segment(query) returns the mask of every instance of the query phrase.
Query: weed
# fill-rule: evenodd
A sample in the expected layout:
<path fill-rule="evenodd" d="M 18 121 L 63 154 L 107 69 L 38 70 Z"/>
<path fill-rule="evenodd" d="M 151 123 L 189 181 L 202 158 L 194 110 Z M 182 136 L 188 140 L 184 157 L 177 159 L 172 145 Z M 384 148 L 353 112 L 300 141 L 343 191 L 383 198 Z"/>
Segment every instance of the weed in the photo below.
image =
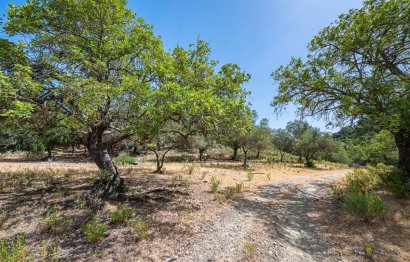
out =
<path fill-rule="evenodd" d="M 135 208 L 132 207 L 127 204 L 120 204 L 115 211 L 111 212 L 110 216 L 113 222 L 118 223 L 125 223 L 134 216 L 135 216 L 136 212 Z"/>
<path fill-rule="evenodd" d="M 233 187 L 232 187 L 228 186 L 230 187 L 226 187 L 226 197 L 228 198 L 232 198 L 232 197 L 234 194 L 236 189 Z"/>
<path fill-rule="evenodd" d="M 243 182 L 237 182 L 236 185 L 236 191 L 237 193 L 241 193 L 242 192 Z"/>
<path fill-rule="evenodd" d="M 193 175 L 195 172 L 196 171 L 198 170 L 200 173 L 200 167 L 198 165 L 194 164 L 187 164 L 184 166 L 184 170 L 185 169 L 187 170 L 187 174 L 189 175 Z"/>
<path fill-rule="evenodd" d="M 208 171 L 205 171 L 201 173 L 201 180 L 204 180 L 205 178 L 209 173 Z"/>
<path fill-rule="evenodd" d="M 58 214 L 58 208 L 56 204 L 52 204 L 49 211 L 43 219 L 42 223 L 43 221 L 44 228 L 48 230 L 63 231 L 65 230 L 68 224 L 67 219 L 63 216 Z"/>
<path fill-rule="evenodd" d="M 247 173 L 247 177 L 249 181 L 252 181 L 254 177 L 254 175 L 251 170 L 248 170 Z"/>
<path fill-rule="evenodd" d="M 49 245 L 47 245 L 47 243 L 44 239 L 41 244 L 41 261 L 44 262 L 57 262 L 59 257 L 59 245 L 56 243 Z"/>
<path fill-rule="evenodd" d="M 23 261 L 27 261 L 29 260 L 28 256 L 29 250 L 27 246 L 26 245 L 26 240 L 24 235 L 18 235 L 15 241 L 12 241 L 8 243 L 6 240 L 1 240 L 0 243 L 0 261 L 5 262 Z"/>
<path fill-rule="evenodd" d="M 245 246 L 246 255 L 250 258 L 253 258 L 255 254 L 255 245 L 252 243 L 247 243 Z"/>
<path fill-rule="evenodd" d="M 186 179 L 185 182 L 185 187 L 188 191 L 190 189 L 191 185 L 191 180 L 190 179 Z"/>
<path fill-rule="evenodd" d="M 215 194 L 217 193 L 219 188 L 220 182 L 221 181 L 215 178 L 217 177 L 213 176 L 212 175 L 211 182 L 211 192 Z"/>
<path fill-rule="evenodd" d="M 266 176 L 270 182 L 271 179 L 271 174 L 270 173 L 266 173 Z"/>
<path fill-rule="evenodd" d="M 42 179 L 46 187 L 55 187 L 58 183 L 58 179 L 56 178 L 57 174 L 57 172 L 51 169 L 48 170 L 42 174 Z"/>
<path fill-rule="evenodd" d="M 408 211 L 404 208 L 400 208 L 400 212 L 405 219 L 406 217 L 406 219 L 410 217 L 410 212 Z"/>
<path fill-rule="evenodd" d="M 367 223 L 376 218 L 384 215 L 388 212 L 388 208 L 386 204 L 382 198 L 378 195 L 374 193 L 365 194 L 352 192 L 347 194 L 345 198 L 345 209 L 348 214 L 359 217 L 363 218 Z"/>
<path fill-rule="evenodd" d="M 4 223 L 9 219 L 9 212 L 5 210 L 1 210 L 3 211 L 0 211 L 0 229 Z"/>
<path fill-rule="evenodd" d="M 105 183 L 109 181 L 110 179 L 110 174 L 106 171 L 102 170 L 97 173 L 97 181 L 103 183 Z"/>
<path fill-rule="evenodd" d="M 88 241 L 95 242 L 101 240 L 104 236 L 106 232 L 108 229 L 108 224 L 103 222 L 98 218 L 94 216 L 87 223 L 82 226 L 82 231 L 84 235 Z"/>
<path fill-rule="evenodd" d="M 364 250 L 366 258 L 367 258 L 371 259 L 373 254 L 375 250 L 375 249 L 370 243 L 366 242 L 364 245 Z"/>
<path fill-rule="evenodd" d="M 79 196 L 76 196 L 75 199 L 76 204 L 82 209 L 85 209 L 87 206 L 87 201 Z"/>
<path fill-rule="evenodd" d="M 136 219 L 128 222 L 128 226 L 133 230 L 137 238 L 141 239 L 144 238 L 149 235 L 149 232 L 150 226 L 148 222 L 143 220 Z"/>

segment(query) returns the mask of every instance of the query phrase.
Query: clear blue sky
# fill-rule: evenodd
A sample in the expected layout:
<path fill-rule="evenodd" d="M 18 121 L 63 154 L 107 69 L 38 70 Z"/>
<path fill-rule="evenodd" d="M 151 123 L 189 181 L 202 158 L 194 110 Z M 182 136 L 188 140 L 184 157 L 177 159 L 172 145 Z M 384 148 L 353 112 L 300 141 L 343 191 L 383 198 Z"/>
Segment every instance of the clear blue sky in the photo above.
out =
<path fill-rule="evenodd" d="M 361 0 L 129 0 L 129 5 L 138 15 L 143 17 L 148 23 L 153 24 L 155 33 L 161 36 L 167 49 L 171 49 L 178 44 L 184 46 L 194 42 L 199 38 L 210 43 L 213 51 L 213 58 L 223 63 L 236 63 L 253 76 L 246 88 L 253 92 L 248 101 L 252 103 L 252 108 L 257 111 L 260 119 L 266 116 L 270 121 L 270 126 L 274 128 L 284 127 L 288 121 L 295 119 L 294 107 L 290 108 L 278 118 L 273 113 L 270 103 L 276 91 L 276 87 L 270 77 L 271 72 L 281 65 L 288 63 L 292 56 L 306 56 L 306 45 L 318 31 L 336 19 L 338 15 L 352 8 L 357 8 L 361 6 Z M 4 14 L 7 7 L 10 2 L 18 4 L 24 3 L 24 0 L 13 1 L 3 0 L 0 3 L 0 13 Z M 324 122 L 311 120 L 311 124 L 324 129 Z"/>

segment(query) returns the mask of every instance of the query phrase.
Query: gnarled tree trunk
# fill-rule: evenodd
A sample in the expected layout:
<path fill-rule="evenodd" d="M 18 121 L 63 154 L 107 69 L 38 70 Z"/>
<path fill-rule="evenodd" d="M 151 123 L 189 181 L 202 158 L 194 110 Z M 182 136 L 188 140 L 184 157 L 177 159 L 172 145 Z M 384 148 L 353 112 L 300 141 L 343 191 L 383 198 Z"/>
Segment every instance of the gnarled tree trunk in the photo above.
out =
<path fill-rule="evenodd" d="M 104 172 L 105 176 L 101 179 L 96 184 L 89 194 L 90 197 L 105 197 L 114 198 L 118 197 L 123 190 L 124 186 L 124 182 L 116 166 L 113 162 L 111 157 L 108 152 L 107 143 L 104 143 L 103 138 L 103 133 L 105 129 L 101 128 L 95 128 L 95 132 L 89 132 L 87 139 L 87 144 L 86 146 L 89 153 L 101 172 Z"/>
<path fill-rule="evenodd" d="M 234 146 L 233 149 L 233 154 L 231 159 L 235 161 L 238 160 L 238 155 L 237 157 L 239 147 Z"/>
<path fill-rule="evenodd" d="M 408 179 L 410 179 L 410 131 L 406 131 L 405 129 L 400 130 L 394 134 L 395 138 L 396 145 L 398 149 L 399 153 L 399 167 L 404 170 Z"/>
<path fill-rule="evenodd" d="M 198 149 L 199 151 L 199 160 L 200 162 L 204 162 L 205 160 L 205 155 L 206 149 L 204 148 L 200 148 Z"/>

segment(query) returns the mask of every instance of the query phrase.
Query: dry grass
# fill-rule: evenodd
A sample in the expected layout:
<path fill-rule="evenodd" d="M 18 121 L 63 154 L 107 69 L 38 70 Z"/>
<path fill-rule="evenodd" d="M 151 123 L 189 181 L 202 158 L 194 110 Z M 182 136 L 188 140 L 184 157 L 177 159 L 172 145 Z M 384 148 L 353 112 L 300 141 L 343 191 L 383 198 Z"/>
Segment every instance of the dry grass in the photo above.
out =
<path fill-rule="evenodd" d="M 341 201 L 334 196 L 326 201 L 318 204 L 319 211 L 318 215 L 327 239 L 333 248 L 344 257 L 356 262 L 359 257 L 361 261 L 371 260 L 376 261 L 410 261 L 410 217 L 405 215 L 410 213 L 410 200 L 398 199 L 385 192 L 382 196 L 388 205 L 390 210 L 384 218 L 371 223 L 367 223 L 360 219 L 352 217 L 344 213 Z M 342 185 L 342 181 L 338 181 L 338 186 Z M 370 249 L 371 257 L 367 253 Z"/>
<path fill-rule="evenodd" d="M 331 174 L 332 167 L 328 165 L 313 169 L 307 169 L 298 164 L 278 164 L 268 165 L 262 161 L 251 162 L 251 169 L 254 175 L 253 181 L 248 181 L 247 170 L 243 169 L 240 162 L 225 162 L 209 161 L 202 165 L 195 163 L 165 163 L 165 174 L 152 174 L 155 168 L 151 155 L 137 158 L 139 165 L 122 165 L 120 169 L 128 188 L 123 201 L 137 210 L 135 218 L 149 225 L 145 238 L 136 237 L 135 230 L 125 224 L 116 224 L 111 221 L 110 212 L 118 206 L 119 202 L 107 202 L 102 210 L 94 211 L 87 209 L 81 199 L 81 195 L 90 189 L 98 170 L 93 163 L 73 158 L 59 160 L 55 162 L 34 162 L 24 161 L 16 156 L 3 159 L 0 163 L 0 209 L 8 214 L 0 222 L 0 239 L 13 239 L 19 234 L 26 234 L 28 247 L 36 260 L 41 252 L 41 242 L 58 243 L 60 257 L 65 260 L 81 260 L 88 259 L 97 261 L 118 260 L 162 261 L 167 256 L 181 254 L 192 237 L 203 229 L 204 225 L 212 223 L 218 215 L 231 201 L 225 198 L 215 197 L 210 191 L 210 183 L 212 175 L 221 181 L 220 192 L 225 192 L 227 187 L 236 187 L 236 183 L 244 183 L 240 194 L 248 194 L 258 187 L 293 177 L 300 177 L 311 175 L 325 176 Z M 100 242 L 92 243 L 86 240 L 81 230 L 81 226 L 93 214 L 110 225 L 106 235 Z M 54 231 L 44 229 L 41 222 L 52 204 L 57 204 L 59 214 L 67 218 L 68 224 L 63 234 L 58 234 Z"/>

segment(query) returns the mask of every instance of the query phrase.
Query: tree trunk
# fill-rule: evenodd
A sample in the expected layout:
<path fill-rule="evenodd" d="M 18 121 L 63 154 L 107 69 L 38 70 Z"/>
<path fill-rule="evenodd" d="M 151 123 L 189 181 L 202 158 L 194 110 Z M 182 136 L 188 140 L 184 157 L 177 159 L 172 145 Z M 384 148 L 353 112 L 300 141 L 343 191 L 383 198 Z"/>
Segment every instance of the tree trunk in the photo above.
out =
<path fill-rule="evenodd" d="M 156 164 L 157 168 L 156 169 L 154 172 L 156 174 L 161 174 L 163 173 L 162 169 L 164 160 L 164 158 L 161 158 L 159 153 L 158 152 L 154 152 L 156 157 Z"/>
<path fill-rule="evenodd" d="M 205 151 L 207 151 L 203 148 L 200 148 L 199 151 L 199 160 L 200 162 L 204 162 L 205 160 Z"/>
<path fill-rule="evenodd" d="M 243 165 L 244 167 L 248 166 L 247 159 L 248 150 L 244 150 L 243 148 L 244 156 L 244 161 Z"/>
<path fill-rule="evenodd" d="M 283 162 L 284 154 L 285 153 L 281 153 L 280 163 L 281 162 Z"/>
<path fill-rule="evenodd" d="M 302 155 L 303 154 L 299 153 L 299 161 L 297 162 L 301 163 L 302 161 Z"/>
<path fill-rule="evenodd" d="M 399 153 L 399 162 L 398 164 L 401 169 L 405 172 L 408 179 L 410 179 L 410 132 L 403 129 L 402 129 L 395 133 L 395 140 Z"/>
<path fill-rule="evenodd" d="M 90 194 L 91 197 L 102 197 L 117 198 L 124 188 L 124 182 L 120 175 L 118 170 L 116 166 L 113 162 L 108 152 L 107 146 L 103 142 L 103 130 L 98 130 L 88 134 L 87 143 L 87 148 L 90 155 L 98 167 L 100 171 L 105 173 L 105 180 L 102 175 L 102 177 L 91 191 Z"/>
<path fill-rule="evenodd" d="M 47 160 L 51 160 L 52 158 L 52 147 L 51 146 L 47 146 Z"/>
<path fill-rule="evenodd" d="M 234 161 L 238 160 L 238 155 L 237 157 L 238 149 L 240 148 L 237 147 L 233 147 L 233 151 L 232 160 L 236 160 Z"/>
<path fill-rule="evenodd" d="M 258 149 L 257 152 L 256 159 L 259 159 L 260 155 L 260 149 Z"/>

